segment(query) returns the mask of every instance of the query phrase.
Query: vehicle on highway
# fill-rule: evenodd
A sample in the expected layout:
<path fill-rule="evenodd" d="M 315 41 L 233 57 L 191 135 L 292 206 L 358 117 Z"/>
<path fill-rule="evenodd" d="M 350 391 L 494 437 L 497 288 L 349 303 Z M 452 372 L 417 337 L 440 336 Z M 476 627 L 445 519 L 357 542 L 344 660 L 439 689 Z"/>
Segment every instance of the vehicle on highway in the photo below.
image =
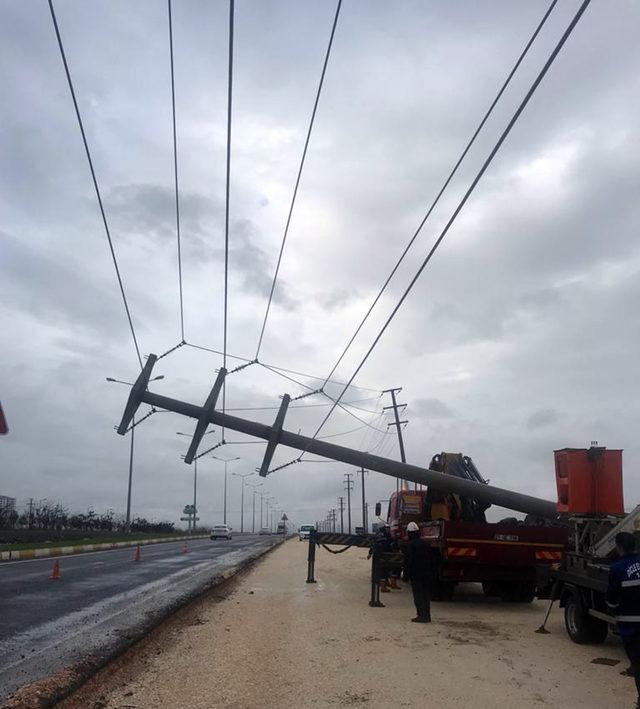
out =
<path fill-rule="evenodd" d="M 211 540 L 222 539 L 232 540 L 232 529 L 229 525 L 225 524 L 220 525 L 215 525 L 212 530 L 211 537 L 210 535 Z"/>
<path fill-rule="evenodd" d="M 262 535 L 271 535 L 271 531 L 270 528 L 266 527 L 262 527 L 260 530 L 259 534 Z"/>
<path fill-rule="evenodd" d="M 300 526 L 298 532 L 299 541 L 307 540 L 309 537 L 311 532 L 315 530 L 313 525 L 306 524 Z"/>

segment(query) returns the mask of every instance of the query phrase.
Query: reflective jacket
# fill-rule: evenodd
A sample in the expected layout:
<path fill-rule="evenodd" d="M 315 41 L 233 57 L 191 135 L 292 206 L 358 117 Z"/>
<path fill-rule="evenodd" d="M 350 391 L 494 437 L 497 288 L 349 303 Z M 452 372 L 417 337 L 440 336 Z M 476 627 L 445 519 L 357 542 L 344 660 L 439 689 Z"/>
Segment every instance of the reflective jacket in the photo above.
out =
<path fill-rule="evenodd" d="M 609 575 L 609 582 L 606 600 L 610 613 L 615 616 L 620 634 L 625 635 L 631 635 L 640 632 L 640 555 L 632 554 L 624 557 L 611 565 Z"/>

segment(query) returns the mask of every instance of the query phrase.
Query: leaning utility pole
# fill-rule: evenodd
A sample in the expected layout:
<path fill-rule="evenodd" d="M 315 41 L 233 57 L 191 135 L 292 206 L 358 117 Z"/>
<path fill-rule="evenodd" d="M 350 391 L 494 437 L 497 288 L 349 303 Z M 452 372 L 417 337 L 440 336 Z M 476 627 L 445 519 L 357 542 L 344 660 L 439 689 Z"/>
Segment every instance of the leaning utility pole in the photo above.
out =
<path fill-rule="evenodd" d="M 339 506 L 340 512 L 340 529 L 341 533 L 344 533 L 344 497 L 340 496 L 342 497 L 338 497 Z"/>
<path fill-rule="evenodd" d="M 283 425 L 290 397 L 285 393 L 273 425 L 267 425 L 231 415 L 215 408 L 226 373 L 224 368 L 220 369 L 215 383 L 203 406 L 198 405 L 154 393 L 147 389 L 157 356 L 151 353 L 132 388 L 117 431 L 119 435 L 125 435 L 140 404 L 144 403 L 191 418 L 197 422 L 193 438 L 184 459 L 187 464 L 192 463 L 207 427 L 211 424 L 265 440 L 267 444 L 260 471 L 262 478 L 272 472 L 269 468 L 278 444 L 357 467 L 363 467 L 400 479 L 433 487 L 451 493 L 484 501 L 512 510 L 541 517 L 555 519 L 557 515 L 556 503 L 491 485 L 449 475 L 443 473 L 339 445 L 286 430 Z"/>
<path fill-rule="evenodd" d="M 351 491 L 354 487 L 353 474 L 351 473 L 345 473 L 344 478 L 344 485 L 347 492 L 347 501 L 348 523 L 348 532 L 350 535 L 352 530 L 351 521 L 351 505 L 350 501 L 351 495 Z"/>
<path fill-rule="evenodd" d="M 402 392 L 402 387 L 385 390 L 381 393 L 390 393 L 392 401 L 392 406 L 383 407 L 383 410 L 388 410 L 393 409 L 394 413 L 394 421 L 386 425 L 389 426 L 395 426 L 397 431 L 401 461 L 406 464 L 406 458 L 402 433 L 401 425 L 409 423 L 405 420 L 400 422 L 398 410 L 400 408 L 404 409 L 407 404 L 397 404 L 396 393 Z M 396 492 L 399 492 L 401 485 L 404 489 L 407 481 L 398 479 L 396 487 Z"/>

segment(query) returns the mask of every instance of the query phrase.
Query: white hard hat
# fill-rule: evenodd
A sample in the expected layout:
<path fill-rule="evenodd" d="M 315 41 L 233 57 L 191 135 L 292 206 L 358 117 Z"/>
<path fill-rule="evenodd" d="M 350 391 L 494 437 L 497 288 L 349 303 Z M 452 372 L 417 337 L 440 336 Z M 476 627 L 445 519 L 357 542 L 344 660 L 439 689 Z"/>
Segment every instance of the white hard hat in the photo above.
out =
<path fill-rule="evenodd" d="M 407 532 L 414 532 L 419 531 L 419 529 L 418 525 L 414 522 L 410 522 L 407 526 Z"/>

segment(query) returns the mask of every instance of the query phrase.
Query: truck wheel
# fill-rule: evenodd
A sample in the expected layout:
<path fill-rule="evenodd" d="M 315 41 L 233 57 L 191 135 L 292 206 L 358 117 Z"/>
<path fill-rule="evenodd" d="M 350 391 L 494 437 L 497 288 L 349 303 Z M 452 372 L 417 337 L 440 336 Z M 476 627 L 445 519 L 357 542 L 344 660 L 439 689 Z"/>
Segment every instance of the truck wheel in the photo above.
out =
<path fill-rule="evenodd" d="M 523 603 L 532 603 L 536 596 L 536 586 L 534 582 L 521 582 L 518 595 L 518 602 Z"/>
<path fill-rule="evenodd" d="M 606 622 L 590 616 L 576 595 L 573 594 L 567 598 L 565 605 L 565 627 L 572 641 L 579 644 L 597 644 L 605 641 L 608 631 L 608 626 Z"/>
<path fill-rule="evenodd" d="M 456 583 L 447 579 L 437 579 L 433 581 L 431 591 L 432 599 L 436 601 L 451 601 L 454 595 Z"/>
<path fill-rule="evenodd" d="M 532 582 L 503 582 L 499 587 L 499 595 L 504 602 L 517 603 L 531 603 L 535 597 L 535 584 Z"/>
<path fill-rule="evenodd" d="M 498 597 L 501 595 L 499 583 L 498 585 L 496 582 L 488 582 L 484 581 L 486 582 L 482 582 L 482 587 L 484 595 L 490 597 Z"/>

